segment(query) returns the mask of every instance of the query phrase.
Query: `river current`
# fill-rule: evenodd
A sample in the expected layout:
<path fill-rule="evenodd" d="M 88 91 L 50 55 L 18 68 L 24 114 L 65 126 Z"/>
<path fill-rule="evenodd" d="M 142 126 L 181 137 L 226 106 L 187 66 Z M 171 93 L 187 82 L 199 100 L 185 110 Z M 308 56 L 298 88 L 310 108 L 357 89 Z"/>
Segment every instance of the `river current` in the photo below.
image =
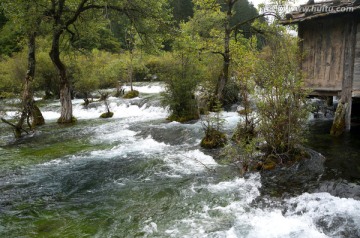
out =
<path fill-rule="evenodd" d="M 328 237 L 360 237 L 360 141 L 357 127 L 353 132 L 337 140 L 326 134 L 331 121 L 311 119 L 308 147 L 322 154 L 326 159 L 324 165 L 308 166 L 312 168 L 320 166 L 309 174 L 296 167 L 289 176 L 278 179 L 277 175 L 255 172 L 240 178 L 238 168 L 220 163 L 216 152 L 201 149 L 199 143 L 204 134 L 201 121 L 185 124 L 166 121 L 168 110 L 161 106 L 159 94 L 164 88 L 158 82 L 134 87 L 141 92 L 140 98 L 129 100 L 109 98 L 110 109 L 115 115 L 110 119 L 99 119 L 100 114 L 106 111 L 101 102 L 92 103 L 87 110 L 81 104 L 83 100 L 73 100 L 74 115 L 79 121 L 73 126 L 62 126 L 57 124 L 60 106 L 58 101 L 40 102 L 40 106 L 47 123 L 31 135 L 15 142 L 9 128 L 3 122 L 0 126 L 0 237 L 222 237 L 277 238 Z M 225 131 L 230 134 L 241 118 L 236 112 L 223 112 L 222 116 L 225 120 Z M 0 107 L 0 115 L 10 119 L 15 115 L 14 101 L 4 101 Z M 322 158 L 320 154 L 313 160 Z"/>

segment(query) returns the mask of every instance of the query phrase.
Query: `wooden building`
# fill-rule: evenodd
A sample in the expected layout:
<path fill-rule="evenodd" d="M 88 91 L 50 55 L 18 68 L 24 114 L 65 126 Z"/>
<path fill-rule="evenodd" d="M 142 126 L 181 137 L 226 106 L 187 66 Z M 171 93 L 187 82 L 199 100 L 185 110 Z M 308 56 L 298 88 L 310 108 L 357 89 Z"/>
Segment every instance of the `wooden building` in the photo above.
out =
<path fill-rule="evenodd" d="M 305 5 L 301 5 L 297 11 L 286 14 L 286 18 L 280 22 L 285 25 L 294 24 L 298 24 L 298 35 L 301 40 L 300 47 L 304 55 L 301 65 L 305 78 L 305 86 L 312 90 L 312 95 L 333 96 L 340 96 L 341 98 L 335 117 L 332 131 L 335 130 L 332 134 L 338 134 L 345 130 L 350 130 L 351 118 L 352 97 L 360 96 L 360 0 L 340 0 L 320 2 L 315 2 L 311 0 Z"/>

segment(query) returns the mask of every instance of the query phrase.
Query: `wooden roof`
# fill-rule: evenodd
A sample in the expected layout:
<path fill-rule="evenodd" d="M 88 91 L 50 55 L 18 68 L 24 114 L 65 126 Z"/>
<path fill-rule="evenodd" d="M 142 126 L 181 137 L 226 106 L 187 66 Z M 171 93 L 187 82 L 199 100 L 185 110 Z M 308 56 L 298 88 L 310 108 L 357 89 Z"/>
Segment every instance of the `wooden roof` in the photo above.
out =
<path fill-rule="evenodd" d="M 315 3 L 313 0 L 309 0 L 308 4 L 300 5 L 297 10 L 286 14 L 286 18 L 280 21 L 284 25 L 292 24 L 296 24 L 300 22 L 311 20 L 317 18 L 333 15 L 339 14 L 350 13 L 356 12 L 360 10 L 360 0 L 335 0 L 331 1 L 319 2 Z M 350 9 L 350 11 L 346 11 L 343 9 Z"/>

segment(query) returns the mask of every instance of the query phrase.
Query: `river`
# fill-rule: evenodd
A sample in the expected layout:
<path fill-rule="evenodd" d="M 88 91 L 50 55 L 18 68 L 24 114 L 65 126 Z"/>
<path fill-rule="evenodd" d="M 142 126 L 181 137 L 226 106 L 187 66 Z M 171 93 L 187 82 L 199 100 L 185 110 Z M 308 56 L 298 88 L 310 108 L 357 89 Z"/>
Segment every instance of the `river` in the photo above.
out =
<path fill-rule="evenodd" d="M 79 120 L 74 126 L 57 125 L 56 121 L 60 107 L 58 101 L 39 102 L 47 123 L 31 135 L 17 141 L 13 139 L 10 129 L 4 123 L 0 123 L 0 237 L 202 237 L 244 237 L 265 238 L 340 237 L 360 237 L 360 147 L 359 128 L 340 138 L 332 138 L 327 134 L 331 120 L 310 120 L 308 147 L 322 154 L 327 159 L 322 167 L 321 156 L 314 152 L 314 162 L 298 165 L 283 171 L 279 177 L 274 174 L 253 172 L 241 178 L 235 167 L 220 163 L 216 152 L 203 150 L 198 146 L 203 135 L 201 121 L 188 124 L 165 121 L 168 111 L 160 105 L 159 94 L 164 88 L 158 83 L 136 86 L 142 97 L 129 100 L 110 98 L 110 107 L 115 116 L 110 119 L 99 119 L 100 114 L 106 110 L 102 103 L 92 103 L 88 109 L 83 109 L 82 100 L 74 100 L 74 114 Z M 225 120 L 225 132 L 230 133 L 241 117 L 235 112 L 223 112 L 222 116 Z M 9 119 L 15 114 L 14 102 L 8 100 L 0 106 L 0 113 Z"/>

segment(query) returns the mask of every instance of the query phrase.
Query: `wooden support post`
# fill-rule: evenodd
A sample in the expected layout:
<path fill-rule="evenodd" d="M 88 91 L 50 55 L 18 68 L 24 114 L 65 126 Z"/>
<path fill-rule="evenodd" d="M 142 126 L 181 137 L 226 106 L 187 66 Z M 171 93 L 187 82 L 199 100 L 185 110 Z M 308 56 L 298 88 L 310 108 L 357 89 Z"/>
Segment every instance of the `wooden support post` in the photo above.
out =
<path fill-rule="evenodd" d="M 356 42 L 357 22 L 355 18 L 351 17 L 345 27 L 345 31 L 344 36 L 345 36 L 344 43 L 344 62 L 343 77 L 341 97 L 336 111 L 335 116 L 331 130 L 330 134 L 336 136 L 341 135 L 345 131 L 350 131 L 351 127 L 351 119 L 352 97 L 353 77 L 354 73 L 355 53 Z"/>
<path fill-rule="evenodd" d="M 333 105 L 333 96 L 327 96 L 326 99 L 326 103 L 328 107 L 332 107 Z"/>

